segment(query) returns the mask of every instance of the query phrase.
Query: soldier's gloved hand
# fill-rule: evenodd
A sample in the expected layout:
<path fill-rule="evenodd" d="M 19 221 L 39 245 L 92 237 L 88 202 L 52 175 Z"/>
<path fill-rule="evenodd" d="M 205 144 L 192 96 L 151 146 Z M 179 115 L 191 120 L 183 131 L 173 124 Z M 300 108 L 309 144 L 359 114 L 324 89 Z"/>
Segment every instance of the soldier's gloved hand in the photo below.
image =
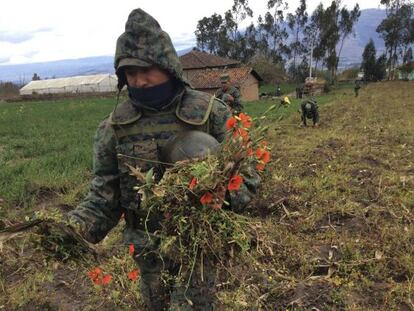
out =
<path fill-rule="evenodd" d="M 72 257 L 76 258 L 80 253 L 89 252 L 95 254 L 95 250 L 81 235 L 72 225 L 64 221 L 59 222 L 55 221 L 45 221 L 39 225 L 38 233 L 40 236 L 40 247 L 53 254 L 54 257 L 64 260 Z"/>

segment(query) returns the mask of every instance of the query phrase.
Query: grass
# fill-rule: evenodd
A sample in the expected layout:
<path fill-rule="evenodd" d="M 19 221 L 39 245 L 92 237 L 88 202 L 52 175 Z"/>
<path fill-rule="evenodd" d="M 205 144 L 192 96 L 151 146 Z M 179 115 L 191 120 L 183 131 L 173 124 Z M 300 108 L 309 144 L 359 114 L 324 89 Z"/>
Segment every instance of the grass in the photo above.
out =
<path fill-rule="evenodd" d="M 252 261 L 240 266 L 229 267 L 230 284 L 222 288 L 219 294 L 223 310 L 367 310 L 409 310 L 414 308 L 414 242 L 414 129 L 413 82 L 372 83 L 360 90 L 360 97 L 355 99 L 351 85 L 340 86 L 331 93 L 317 98 L 320 108 L 321 128 L 299 128 L 299 100 L 293 99 L 291 106 L 279 108 L 269 118 L 268 140 L 273 146 L 271 167 L 265 174 L 260 192 L 245 213 L 259 223 L 263 238 L 252 252 Z M 34 210 L 52 205 L 74 207 L 86 190 L 90 177 L 93 134 L 100 120 L 113 109 L 113 100 L 66 101 L 0 105 L 0 196 L 3 200 L 0 225 L 23 218 Z M 87 256 L 63 264 L 34 246 L 34 237 L 29 235 L 0 245 L 0 309 L 15 310 L 70 308 L 66 301 L 71 301 L 78 310 L 91 310 L 98 306 L 109 309 L 128 309 L 138 301 L 135 285 L 122 278 L 126 250 L 115 247 L 119 242 L 122 223 L 98 246 L 104 255 L 99 262 L 107 271 L 120 272 L 116 284 L 122 284 L 121 295 L 119 288 L 100 289 L 92 287 L 85 273 L 98 263 Z M 277 101 L 268 100 L 245 104 L 246 112 L 258 117 Z"/>
<path fill-rule="evenodd" d="M 281 89 L 282 95 L 286 95 L 292 93 L 294 93 L 296 88 L 299 84 L 284 82 L 279 84 Z M 259 94 L 265 93 L 274 95 L 276 92 L 276 86 L 278 85 L 264 85 L 260 86 Z"/>

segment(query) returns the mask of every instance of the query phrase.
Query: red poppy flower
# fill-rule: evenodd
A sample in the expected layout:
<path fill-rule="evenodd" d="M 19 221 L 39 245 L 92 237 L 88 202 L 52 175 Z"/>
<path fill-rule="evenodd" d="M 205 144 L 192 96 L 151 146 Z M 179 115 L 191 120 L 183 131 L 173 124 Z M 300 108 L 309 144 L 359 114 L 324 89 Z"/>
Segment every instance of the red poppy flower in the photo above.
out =
<path fill-rule="evenodd" d="M 269 162 L 270 160 L 270 152 L 266 150 L 263 153 L 262 157 L 261 158 L 261 159 L 265 164 Z"/>
<path fill-rule="evenodd" d="M 129 247 L 129 255 L 133 255 L 135 251 L 134 244 L 130 244 Z"/>
<path fill-rule="evenodd" d="M 93 281 L 99 278 L 102 273 L 102 270 L 98 267 L 97 267 L 92 270 L 88 272 L 88 274 L 89 278 Z"/>
<path fill-rule="evenodd" d="M 132 281 L 136 281 L 137 277 L 138 279 L 139 270 L 137 269 L 135 269 L 131 271 L 128 274 L 128 279 Z"/>
<path fill-rule="evenodd" d="M 265 166 L 264 164 L 257 164 L 256 167 L 257 170 L 262 171 L 264 170 Z"/>
<path fill-rule="evenodd" d="M 97 278 L 92 280 L 95 285 L 102 285 L 102 278 L 98 277 Z"/>
<path fill-rule="evenodd" d="M 197 178 L 193 177 L 188 187 L 190 190 L 194 189 L 198 182 Z"/>
<path fill-rule="evenodd" d="M 213 195 L 209 192 L 207 192 L 200 198 L 200 202 L 204 205 L 211 203 L 213 199 Z"/>
<path fill-rule="evenodd" d="M 240 135 L 243 139 L 245 141 L 249 140 L 249 136 L 247 131 L 245 129 L 241 128 L 239 128 L 238 131 Z"/>
<path fill-rule="evenodd" d="M 109 284 L 112 278 L 113 277 L 109 274 L 103 276 L 101 281 L 102 285 L 106 285 Z"/>
<path fill-rule="evenodd" d="M 237 124 L 237 120 L 233 117 L 230 117 L 226 122 L 226 128 L 229 130 L 233 129 L 236 125 Z"/>
<path fill-rule="evenodd" d="M 259 148 L 256 150 L 256 157 L 259 159 L 261 159 L 263 155 L 264 151 L 263 149 Z"/>
<path fill-rule="evenodd" d="M 252 124 L 252 122 L 251 117 L 243 113 L 240 113 L 239 116 L 240 119 L 243 127 L 246 128 L 250 128 Z"/>
<path fill-rule="evenodd" d="M 252 148 L 248 148 L 246 151 L 247 156 L 252 156 L 253 154 L 253 149 Z"/>
<path fill-rule="evenodd" d="M 243 180 L 242 176 L 238 175 L 236 175 L 232 177 L 229 182 L 228 187 L 227 187 L 229 191 L 231 191 L 238 190 L 240 187 L 243 181 Z"/>

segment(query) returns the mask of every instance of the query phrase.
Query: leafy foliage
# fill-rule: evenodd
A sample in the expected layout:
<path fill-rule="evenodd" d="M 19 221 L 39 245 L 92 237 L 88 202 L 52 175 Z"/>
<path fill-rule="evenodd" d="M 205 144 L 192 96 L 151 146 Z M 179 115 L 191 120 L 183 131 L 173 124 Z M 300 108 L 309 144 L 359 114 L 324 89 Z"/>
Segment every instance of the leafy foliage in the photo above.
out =
<path fill-rule="evenodd" d="M 254 223 L 247 218 L 232 211 L 237 206 L 230 206 L 228 201 L 230 196 L 227 192 L 237 191 L 242 187 L 243 179 L 250 175 L 252 170 L 263 171 L 270 158 L 270 153 L 263 139 L 263 134 L 266 128 L 262 126 L 252 127 L 252 120 L 250 116 L 242 113 L 227 120 L 228 134 L 219 151 L 202 159 L 180 161 L 172 167 L 168 168 L 159 182 L 155 182 L 152 169 L 144 175 L 138 168 L 130 167 L 131 174 L 137 178 L 137 190 L 140 195 L 142 208 L 147 211 L 146 223 L 151 219 L 159 219 L 161 228 L 154 233 L 147 232 L 149 239 L 153 241 L 152 245 L 159 245 L 160 257 L 172 259 L 180 266 L 178 280 L 190 280 L 195 267 L 202 266 L 203 260 L 211 260 L 223 264 L 246 255 L 254 238 Z"/>

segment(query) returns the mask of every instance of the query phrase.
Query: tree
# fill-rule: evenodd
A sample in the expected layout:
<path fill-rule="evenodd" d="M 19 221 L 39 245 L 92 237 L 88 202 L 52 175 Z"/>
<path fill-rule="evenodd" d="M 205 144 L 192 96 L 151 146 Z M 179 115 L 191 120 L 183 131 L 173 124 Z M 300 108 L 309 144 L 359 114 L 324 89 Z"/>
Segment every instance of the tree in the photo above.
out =
<path fill-rule="evenodd" d="M 247 45 L 245 36 L 240 33 L 238 24 L 248 16 L 253 17 L 253 12 L 248 5 L 248 0 L 234 0 L 232 8 L 224 13 L 224 18 L 219 14 L 214 14 L 210 17 L 205 17 L 198 21 L 197 28 L 195 32 L 197 43 L 197 47 L 201 50 L 224 57 L 228 57 L 245 61 L 247 56 L 249 55 L 246 51 L 246 47 Z"/>
<path fill-rule="evenodd" d="M 212 54 L 217 54 L 219 47 L 219 41 L 218 39 L 220 34 L 221 28 L 223 21 L 223 19 L 221 15 L 215 13 L 210 17 L 205 17 L 198 21 L 197 28 L 195 32 L 197 43 L 197 47 L 202 51 L 207 51 Z"/>
<path fill-rule="evenodd" d="M 32 82 L 33 81 L 41 80 L 40 76 L 36 73 L 34 73 L 32 78 Z"/>
<path fill-rule="evenodd" d="M 306 0 L 301 0 L 299 6 L 296 10 L 294 15 L 290 13 L 287 15 L 288 25 L 294 35 L 294 39 L 290 45 L 290 49 L 293 54 L 293 65 L 292 70 L 294 73 L 294 79 L 296 74 L 296 62 L 297 56 L 301 55 L 306 49 L 305 45 L 301 42 L 300 37 L 307 23 L 308 19 L 308 15 L 306 11 Z"/>
<path fill-rule="evenodd" d="M 388 64 L 388 79 L 390 80 L 394 78 L 394 70 L 398 62 L 398 51 L 407 47 L 414 42 L 413 27 L 414 22 L 412 17 L 413 13 L 413 5 L 411 0 L 381 0 L 381 4 L 386 6 L 386 17 L 377 28 L 377 31 L 383 39 L 385 44 Z"/>
<path fill-rule="evenodd" d="M 377 59 L 375 67 L 374 75 L 375 81 L 379 81 L 383 80 L 386 76 L 387 58 L 385 54 L 383 54 Z"/>
<path fill-rule="evenodd" d="M 407 64 L 412 62 L 413 60 L 413 52 L 411 47 L 409 47 L 409 48 L 405 53 L 403 59 L 403 64 Z"/>
<path fill-rule="evenodd" d="M 373 81 L 375 80 L 376 68 L 376 49 L 374 43 L 374 42 L 371 38 L 370 40 L 363 51 L 361 69 L 363 70 L 364 74 L 364 79 L 368 81 Z"/>
<path fill-rule="evenodd" d="M 267 6 L 269 10 L 273 9 L 273 13 L 269 12 L 266 13 L 263 20 L 260 15 L 258 22 L 258 26 L 260 34 L 260 41 L 262 46 L 267 48 L 265 52 L 266 56 L 272 59 L 274 63 L 284 63 L 284 56 L 289 55 L 290 51 L 286 43 L 288 36 L 284 22 L 284 10 L 287 9 L 287 3 L 285 3 L 281 0 L 269 0 Z"/>
<path fill-rule="evenodd" d="M 337 57 L 337 59 L 336 70 L 338 67 L 339 61 L 345 39 L 350 35 L 353 31 L 354 26 L 358 20 L 361 14 L 361 13 L 358 2 L 353 9 L 352 11 L 348 11 L 345 7 L 341 9 L 340 15 L 339 26 L 340 40 L 341 42 Z"/>

